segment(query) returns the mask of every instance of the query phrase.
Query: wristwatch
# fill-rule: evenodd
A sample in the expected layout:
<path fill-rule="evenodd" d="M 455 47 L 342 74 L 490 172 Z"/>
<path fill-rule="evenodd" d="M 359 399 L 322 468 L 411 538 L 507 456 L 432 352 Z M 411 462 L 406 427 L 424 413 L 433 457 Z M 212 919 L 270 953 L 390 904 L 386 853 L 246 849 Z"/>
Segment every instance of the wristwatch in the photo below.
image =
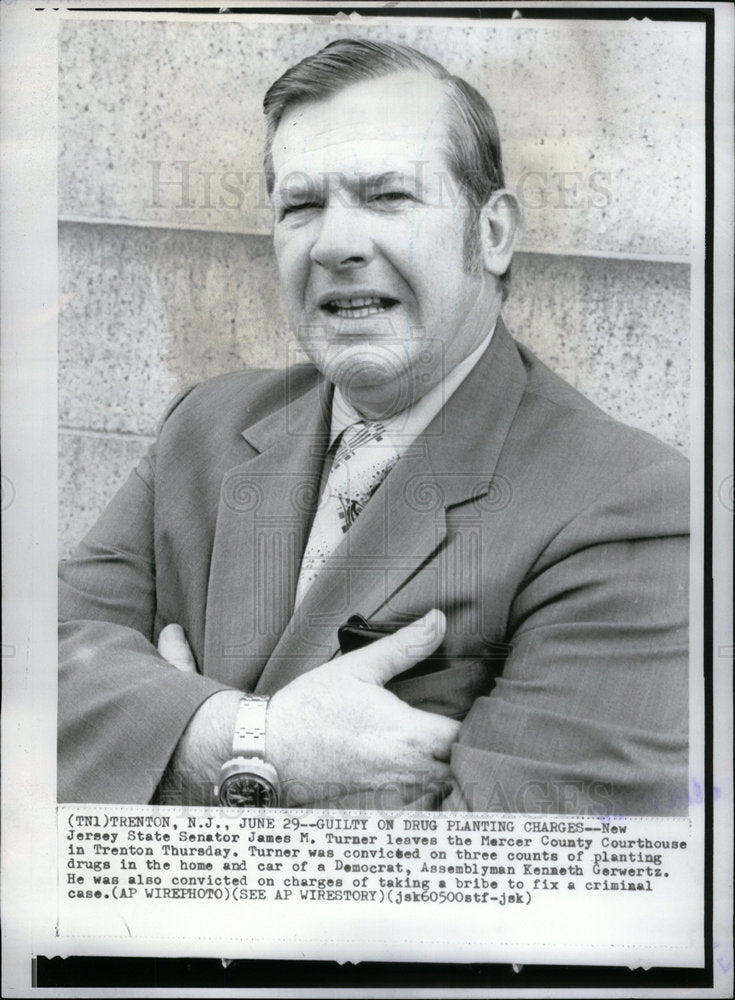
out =
<path fill-rule="evenodd" d="M 273 807 L 279 804 L 279 780 L 276 768 L 265 760 L 265 727 L 268 696 L 246 695 L 241 699 L 236 718 L 232 749 L 232 757 L 223 764 L 214 791 L 215 800 L 222 806 L 235 807 Z"/>

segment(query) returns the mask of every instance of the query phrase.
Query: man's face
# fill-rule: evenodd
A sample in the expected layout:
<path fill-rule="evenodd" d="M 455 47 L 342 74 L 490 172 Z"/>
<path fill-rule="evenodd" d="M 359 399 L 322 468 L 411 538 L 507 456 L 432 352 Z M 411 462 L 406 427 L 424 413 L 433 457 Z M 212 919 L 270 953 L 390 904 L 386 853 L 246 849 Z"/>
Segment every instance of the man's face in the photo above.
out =
<path fill-rule="evenodd" d="M 296 335 L 308 355 L 328 379 L 338 385 L 357 409 L 367 416 L 391 415 L 421 396 L 479 344 L 488 331 L 496 284 L 481 268 L 468 270 L 464 260 L 464 235 L 471 216 L 469 205 L 451 176 L 445 160 L 445 98 L 442 83 L 421 73 L 403 73 L 353 85 L 330 99 L 288 108 L 279 125 L 273 142 L 275 227 L 274 240 L 282 287 Z"/>

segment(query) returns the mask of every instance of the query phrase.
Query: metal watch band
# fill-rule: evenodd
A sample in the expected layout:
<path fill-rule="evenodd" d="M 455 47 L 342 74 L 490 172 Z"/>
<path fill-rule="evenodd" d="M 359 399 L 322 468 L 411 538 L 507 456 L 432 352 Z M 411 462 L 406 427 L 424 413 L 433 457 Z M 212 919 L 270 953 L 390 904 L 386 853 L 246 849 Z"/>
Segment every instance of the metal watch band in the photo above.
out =
<path fill-rule="evenodd" d="M 253 695 L 246 695 L 241 699 L 235 721 L 232 749 L 232 756 L 265 758 L 266 715 L 269 698 L 265 696 Z"/>

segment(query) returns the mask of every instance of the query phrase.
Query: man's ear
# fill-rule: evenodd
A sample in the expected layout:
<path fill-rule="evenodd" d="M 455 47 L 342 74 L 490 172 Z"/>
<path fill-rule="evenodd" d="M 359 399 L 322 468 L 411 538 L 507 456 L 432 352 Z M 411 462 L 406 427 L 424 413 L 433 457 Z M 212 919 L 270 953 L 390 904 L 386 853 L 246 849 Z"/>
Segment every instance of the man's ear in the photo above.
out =
<path fill-rule="evenodd" d="M 504 275 L 510 265 L 520 222 L 521 212 L 518 200 L 513 193 L 505 189 L 501 189 L 494 192 L 482 208 L 480 214 L 480 224 L 482 256 L 485 270 L 498 277 Z"/>

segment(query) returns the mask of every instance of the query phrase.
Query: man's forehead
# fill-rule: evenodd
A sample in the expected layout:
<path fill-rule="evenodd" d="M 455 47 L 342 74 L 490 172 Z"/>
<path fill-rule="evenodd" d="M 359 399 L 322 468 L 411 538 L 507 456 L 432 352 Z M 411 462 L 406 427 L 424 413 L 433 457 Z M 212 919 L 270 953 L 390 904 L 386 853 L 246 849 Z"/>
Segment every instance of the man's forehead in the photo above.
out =
<path fill-rule="evenodd" d="M 446 138 L 446 95 L 441 82 L 423 73 L 409 72 L 359 82 L 324 100 L 298 103 L 285 111 L 274 137 L 273 158 L 276 173 L 301 169 L 319 173 L 335 170 L 377 174 L 407 168 L 410 161 L 440 157 Z"/>

